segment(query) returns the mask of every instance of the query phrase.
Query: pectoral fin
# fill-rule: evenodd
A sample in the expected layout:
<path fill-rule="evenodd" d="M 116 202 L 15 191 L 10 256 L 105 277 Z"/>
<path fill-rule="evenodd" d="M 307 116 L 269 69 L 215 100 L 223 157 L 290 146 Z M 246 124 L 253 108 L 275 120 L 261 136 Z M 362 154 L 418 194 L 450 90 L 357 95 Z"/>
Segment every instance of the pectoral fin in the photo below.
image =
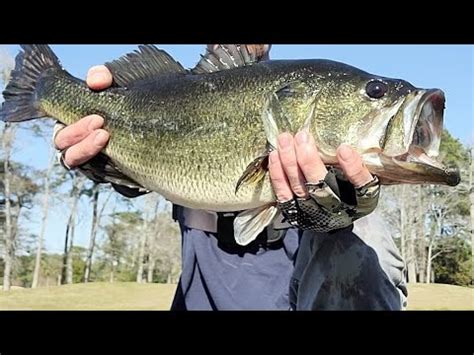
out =
<path fill-rule="evenodd" d="M 137 182 L 123 173 L 112 161 L 109 157 L 102 153 L 100 153 L 81 166 L 79 170 L 90 179 L 98 183 L 111 183 L 114 189 L 127 197 L 136 197 L 145 194 L 150 193 L 150 191 L 146 189 Z"/>
<path fill-rule="evenodd" d="M 257 158 L 251 163 L 248 166 L 241 177 L 238 181 L 236 186 L 235 193 L 236 194 L 242 185 L 247 184 L 255 185 L 259 183 L 265 176 L 268 170 L 268 164 L 269 152 L 266 152 L 265 154 Z"/>
<path fill-rule="evenodd" d="M 234 236 L 237 243 L 243 246 L 247 245 L 256 239 L 261 232 L 273 221 L 278 212 L 276 205 L 270 204 L 257 208 L 244 211 L 238 214 L 234 221 Z"/>

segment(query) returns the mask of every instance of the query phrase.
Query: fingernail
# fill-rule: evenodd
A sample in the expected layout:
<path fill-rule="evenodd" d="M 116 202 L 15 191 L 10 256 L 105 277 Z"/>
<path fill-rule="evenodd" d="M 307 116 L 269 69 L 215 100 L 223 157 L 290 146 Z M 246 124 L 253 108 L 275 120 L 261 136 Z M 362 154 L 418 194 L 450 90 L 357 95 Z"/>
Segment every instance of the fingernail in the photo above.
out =
<path fill-rule="evenodd" d="M 295 135 L 296 143 L 300 145 L 305 144 L 308 142 L 309 138 L 309 136 L 307 132 L 306 131 L 302 131 L 298 133 L 297 133 L 296 137 Z"/>
<path fill-rule="evenodd" d="M 103 118 L 99 116 L 95 115 L 92 115 L 90 121 L 88 125 L 88 131 L 92 131 L 97 129 L 103 126 L 104 122 Z"/>
<path fill-rule="evenodd" d="M 107 67 L 104 65 L 98 65 L 91 67 L 89 71 L 89 74 L 101 73 L 102 72 L 105 70 L 107 70 Z"/>
<path fill-rule="evenodd" d="M 88 72 L 88 76 L 91 78 L 95 77 L 101 74 L 101 73 L 104 69 L 103 66 L 94 66 L 90 68 Z"/>
<path fill-rule="evenodd" d="M 292 141 L 291 135 L 284 133 L 278 137 L 278 144 L 280 147 L 281 148 L 287 148 L 291 145 Z"/>
<path fill-rule="evenodd" d="M 96 66 L 91 68 L 88 73 L 88 82 L 89 84 L 98 85 L 102 85 L 109 80 L 107 73 L 106 73 L 108 69 L 104 66 L 102 65 L 100 66 Z"/>
<path fill-rule="evenodd" d="M 104 131 L 101 131 L 97 132 L 95 137 L 94 140 L 94 144 L 98 146 L 100 146 L 104 145 L 107 141 L 109 137 L 108 138 L 108 133 L 107 133 Z"/>
<path fill-rule="evenodd" d="M 339 154 L 342 160 L 343 159 L 345 161 L 349 161 L 353 156 L 353 152 L 352 148 L 348 145 L 346 144 L 342 144 L 339 148 Z"/>
<path fill-rule="evenodd" d="M 109 79 L 102 73 L 93 73 L 91 77 L 91 81 L 96 84 L 102 84 Z"/>

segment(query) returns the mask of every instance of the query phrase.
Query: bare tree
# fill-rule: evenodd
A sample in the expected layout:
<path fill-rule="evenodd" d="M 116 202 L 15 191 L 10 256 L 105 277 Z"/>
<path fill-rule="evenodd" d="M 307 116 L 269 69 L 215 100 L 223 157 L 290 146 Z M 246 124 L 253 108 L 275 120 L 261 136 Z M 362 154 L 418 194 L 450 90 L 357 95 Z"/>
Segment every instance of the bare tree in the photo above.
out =
<path fill-rule="evenodd" d="M 75 219 L 77 211 L 77 207 L 79 200 L 81 196 L 82 189 L 86 181 L 85 177 L 77 173 L 73 173 L 72 189 L 70 195 L 70 211 L 66 228 L 64 252 L 63 272 L 62 279 L 63 283 L 72 284 L 72 250 L 74 238 L 75 223 Z"/>
<path fill-rule="evenodd" d="M 36 288 L 38 285 L 40 273 L 41 262 L 41 258 L 43 246 L 43 242 L 48 219 L 49 203 L 51 179 L 52 172 L 55 162 L 55 151 L 53 147 L 51 147 L 49 155 L 49 161 L 47 170 L 44 182 L 44 189 L 43 206 L 42 210 L 43 213 L 40 233 L 38 237 L 35 264 L 34 272 L 33 273 L 32 288 Z"/>
<path fill-rule="evenodd" d="M 416 258 L 415 245 L 417 238 L 417 231 L 416 226 L 418 221 L 415 212 L 414 198 L 416 191 L 414 186 L 404 185 L 387 188 L 384 192 L 384 199 L 391 199 L 389 208 L 382 208 L 382 212 L 386 218 L 388 223 L 396 230 L 398 230 L 400 239 L 400 249 L 401 255 L 405 262 L 408 273 L 408 282 L 412 283 L 416 283 Z M 399 218 L 393 218 L 394 213 Z"/>
<path fill-rule="evenodd" d="M 117 259 L 113 252 L 112 252 L 110 256 L 110 264 L 111 262 L 110 273 L 109 282 L 114 284 L 116 272 L 117 265 L 118 267 Z M 112 241 L 115 237 L 115 231 L 113 231 L 110 236 L 110 237 Z"/>
<path fill-rule="evenodd" d="M 425 231 L 426 211 L 424 199 L 424 193 L 425 187 L 418 185 L 417 188 L 417 241 L 416 249 L 414 251 L 416 257 L 418 270 L 417 271 L 420 283 L 425 283 L 426 269 L 426 260 L 427 256 L 426 251 L 427 249 L 426 244 Z"/>
<path fill-rule="evenodd" d="M 145 281 L 143 277 L 146 246 L 147 246 L 147 242 L 150 233 L 149 228 L 149 223 L 150 217 L 153 213 L 154 208 L 158 202 L 157 200 L 158 194 L 150 194 L 144 197 L 144 204 L 143 219 L 142 232 L 140 238 L 139 250 L 138 257 L 138 266 L 136 282 L 138 283 L 142 283 Z"/>
<path fill-rule="evenodd" d="M 93 214 L 91 230 L 89 245 L 87 253 L 87 257 L 86 264 L 84 272 L 84 281 L 85 283 L 89 282 L 92 265 L 92 261 L 95 245 L 96 236 L 99 225 L 106 206 L 112 194 L 113 190 L 111 188 L 101 208 L 98 212 L 98 203 L 100 191 L 100 185 L 94 182 L 93 192 L 93 196 L 92 200 L 93 204 Z"/>
<path fill-rule="evenodd" d="M 404 242 L 404 255 L 408 273 L 408 283 L 417 283 L 416 270 L 416 264 L 415 245 L 417 229 L 416 228 L 416 218 L 413 200 L 414 194 L 416 191 L 414 187 L 406 185 L 402 185 L 402 199 L 403 201 L 401 205 L 402 213 L 404 217 L 402 221 L 402 239 Z"/>
<path fill-rule="evenodd" d="M 117 234 L 115 226 L 116 210 L 115 204 L 114 208 L 111 215 L 112 215 L 112 225 L 108 228 L 108 235 L 110 248 L 109 253 L 110 271 L 109 282 L 112 283 L 115 281 L 115 277 L 116 269 L 118 263 L 117 260 L 119 259 L 114 247 L 116 243 L 117 237 L 116 233 Z"/>
<path fill-rule="evenodd" d="M 154 220 L 152 224 L 151 234 L 148 238 L 147 253 L 147 276 L 146 280 L 148 284 L 153 282 L 153 278 L 156 262 L 156 245 L 155 241 L 159 230 L 157 222 L 158 218 L 158 208 L 159 204 L 157 202 L 155 209 L 153 216 L 154 216 Z"/>
<path fill-rule="evenodd" d="M 175 283 L 180 273 L 181 261 L 181 247 L 179 235 L 180 235 L 179 228 L 176 222 L 171 219 L 169 213 L 161 212 L 157 216 L 154 222 L 156 231 L 152 236 L 154 239 L 154 247 L 152 255 L 153 265 L 152 263 L 153 271 L 156 269 L 160 274 L 165 275 L 168 283 Z"/>
<path fill-rule="evenodd" d="M 470 216 L 471 222 L 470 226 L 471 238 L 471 251 L 473 258 L 473 262 L 474 264 L 474 188 L 473 183 L 474 183 L 473 179 L 474 171 L 474 142 L 473 142 L 470 149 L 470 155 L 469 178 L 469 183 L 468 187 L 470 203 Z M 473 278 L 473 283 L 474 281 L 474 276 Z M 474 269 L 474 265 L 473 264 L 473 269 Z"/>
<path fill-rule="evenodd" d="M 158 198 L 153 215 L 153 220 L 150 224 L 150 231 L 147 240 L 147 282 L 152 284 L 157 258 L 164 255 L 160 255 L 160 244 L 163 243 L 163 239 L 166 238 L 168 233 L 174 234 L 173 233 L 169 225 L 170 223 L 174 223 L 169 216 L 169 213 L 164 212 L 166 209 L 167 201 L 158 195 Z M 172 243 L 170 243 L 169 248 L 173 247 Z"/>
<path fill-rule="evenodd" d="M 142 231 L 140 238 L 139 251 L 137 264 L 138 262 L 138 267 L 136 281 L 138 283 L 143 283 L 144 281 L 143 277 L 144 267 L 145 248 L 147 243 L 147 234 L 146 232 L 148 228 L 148 222 L 146 217 L 145 215 L 144 219 Z"/>
<path fill-rule="evenodd" d="M 7 122 L 4 126 L 2 137 L 2 146 L 4 153 L 3 167 L 4 171 L 4 192 L 5 216 L 4 237 L 5 243 L 4 260 L 3 291 L 9 291 L 11 286 L 11 282 L 10 278 L 11 274 L 13 258 L 13 240 L 14 236 L 12 222 L 12 212 L 10 194 L 10 186 L 11 180 L 10 165 L 11 151 L 14 134 L 14 130 Z M 0 53 L 0 65 L 2 69 L 0 74 L 0 78 L 4 84 L 8 82 L 13 66 L 13 60 L 3 49 Z"/>
<path fill-rule="evenodd" d="M 405 199 L 407 186 L 404 185 L 400 187 L 401 193 L 401 198 L 399 202 L 400 210 L 400 241 L 401 255 L 404 260 L 406 260 L 407 255 L 406 248 L 407 220 L 407 208 L 406 206 L 407 202 Z"/>
<path fill-rule="evenodd" d="M 11 148 L 14 135 L 14 131 L 7 122 L 4 127 L 2 138 L 2 146 L 4 153 L 3 167 L 4 171 L 4 183 L 5 217 L 4 239 L 5 238 L 4 264 L 3 285 L 3 291 L 9 291 L 11 286 L 11 277 L 14 249 L 14 240 L 15 234 L 13 231 L 11 197 L 11 177 L 10 166 Z"/>
<path fill-rule="evenodd" d="M 98 223 L 98 203 L 100 190 L 99 188 L 99 184 L 94 182 L 92 193 L 92 201 L 93 207 L 91 229 L 89 244 L 86 263 L 84 273 L 84 281 L 85 283 L 89 282 L 90 271 L 91 269 L 92 259 Z"/>
<path fill-rule="evenodd" d="M 429 191 L 429 203 L 430 208 L 429 212 L 430 232 L 427 238 L 426 272 L 425 277 L 426 283 L 430 283 L 434 277 L 432 270 L 432 264 L 434 259 L 444 253 L 453 251 L 453 246 L 445 243 L 440 243 L 440 241 L 448 236 L 452 236 L 464 230 L 467 226 L 463 222 L 463 218 L 457 210 L 460 202 L 466 194 L 468 190 L 468 181 L 462 180 L 460 184 L 455 189 L 444 187 L 430 186 Z M 464 169 L 463 173 L 468 172 Z M 460 218 L 461 222 L 458 221 Z"/>

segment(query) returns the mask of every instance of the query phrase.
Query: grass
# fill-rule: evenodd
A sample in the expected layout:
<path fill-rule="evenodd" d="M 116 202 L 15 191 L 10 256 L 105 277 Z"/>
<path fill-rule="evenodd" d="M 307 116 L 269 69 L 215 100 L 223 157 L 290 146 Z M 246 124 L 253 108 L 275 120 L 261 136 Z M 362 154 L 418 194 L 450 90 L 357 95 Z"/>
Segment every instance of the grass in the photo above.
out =
<path fill-rule="evenodd" d="M 474 288 L 442 284 L 415 284 L 408 287 L 409 291 L 408 308 L 410 310 L 474 310 Z"/>
<path fill-rule="evenodd" d="M 158 284 L 152 284 L 124 283 L 120 282 L 118 283 L 94 283 L 67 285 L 44 288 L 30 289 L 15 289 L 8 292 L 4 292 L 0 291 L 0 310 L 20 310 L 133 310 L 169 310 L 175 290 L 176 285 Z"/>
<path fill-rule="evenodd" d="M 109 283 L 90 283 L 88 284 L 78 284 L 34 289 L 26 289 L 16 288 L 9 292 L 0 292 L 0 310 L 168 310 L 171 304 L 176 285 L 163 284 Z M 408 310 L 474 310 L 474 288 L 437 284 L 418 284 L 409 286 Z"/>

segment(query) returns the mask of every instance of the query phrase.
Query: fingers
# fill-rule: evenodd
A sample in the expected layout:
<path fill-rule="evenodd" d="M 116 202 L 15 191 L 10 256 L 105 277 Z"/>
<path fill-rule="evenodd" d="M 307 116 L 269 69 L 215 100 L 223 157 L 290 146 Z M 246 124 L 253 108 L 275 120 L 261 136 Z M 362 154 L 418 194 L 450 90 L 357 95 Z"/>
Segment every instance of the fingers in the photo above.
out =
<path fill-rule="evenodd" d="M 111 86 L 113 81 L 113 78 L 111 73 L 106 66 L 102 65 L 98 65 L 93 67 L 89 69 L 87 76 L 86 82 L 89 87 L 94 90 L 100 90 L 105 89 Z"/>
<path fill-rule="evenodd" d="M 73 167 L 82 164 L 99 153 L 107 144 L 109 137 L 109 133 L 101 128 L 103 126 L 104 122 L 103 118 L 97 115 L 92 115 L 86 117 L 75 123 L 60 130 L 56 135 L 54 143 L 59 150 L 67 149 L 64 156 L 64 161 L 68 166 Z"/>
<path fill-rule="evenodd" d="M 270 164 L 269 168 L 271 181 L 276 195 L 279 201 L 285 201 L 290 199 L 295 195 L 301 198 L 306 198 L 308 194 L 305 184 L 307 182 L 316 183 L 323 179 L 327 175 L 327 170 L 319 155 L 314 139 L 308 132 L 302 131 L 297 134 L 294 140 L 290 133 L 283 133 L 278 136 L 278 151 L 275 151 L 270 154 Z"/>
<path fill-rule="evenodd" d="M 293 192 L 297 197 L 304 198 L 308 196 L 308 194 L 305 185 L 305 179 L 298 165 L 295 148 L 295 143 L 292 135 L 288 133 L 281 133 L 278 138 L 278 150 L 280 161 L 289 183 L 291 188 Z"/>
<path fill-rule="evenodd" d="M 79 121 L 60 130 L 57 134 L 54 142 L 57 148 L 61 150 L 68 148 L 73 145 L 79 143 L 95 130 L 96 130 L 102 127 L 104 123 L 104 119 L 97 115 L 91 115 L 83 118 Z"/>
<path fill-rule="evenodd" d="M 278 151 L 271 151 L 269 158 L 269 170 L 270 178 L 273 188 L 275 194 L 278 201 L 283 202 L 293 199 L 294 194 L 286 177 L 283 167 L 282 167 Z"/>
<path fill-rule="evenodd" d="M 295 135 L 296 146 L 295 146 L 298 165 L 302 172 L 307 182 L 312 183 L 316 183 L 324 179 L 327 173 L 327 169 L 320 157 L 313 136 L 306 131 L 301 131 Z"/>
<path fill-rule="evenodd" d="M 305 131 L 301 131 L 293 138 L 291 134 L 287 133 L 280 134 L 278 138 L 278 151 L 270 153 L 270 164 L 269 168 L 271 181 L 276 195 L 279 201 L 285 201 L 291 199 L 293 195 L 305 199 L 308 195 L 305 182 L 316 183 L 324 179 L 327 173 L 327 169 L 320 156 L 312 135 Z M 337 159 L 345 175 L 356 188 L 364 185 L 371 181 L 373 177 L 362 161 L 361 156 L 348 145 L 342 144 L 337 151 Z"/>
<path fill-rule="evenodd" d="M 71 167 L 75 167 L 84 163 L 92 158 L 98 154 L 106 145 L 108 141 L 109 137 L 109 133 L 102 129 L 98 129 L 93 132 L 80 142 L 72 146 L 66 150 L 64 157 L 64 161 L 67 165 Z"/>
<path fill-rule="evenodd" d="M 337 158 L 342 170 L 343 170 L 344 174 L 353 185 L 357 188 L 362 186 L 371 181 L 373 177 L 369 171 L 365 166 L 362 161 L 362 157 L 347 144 L 342 144 L 337 150 Z"/>

